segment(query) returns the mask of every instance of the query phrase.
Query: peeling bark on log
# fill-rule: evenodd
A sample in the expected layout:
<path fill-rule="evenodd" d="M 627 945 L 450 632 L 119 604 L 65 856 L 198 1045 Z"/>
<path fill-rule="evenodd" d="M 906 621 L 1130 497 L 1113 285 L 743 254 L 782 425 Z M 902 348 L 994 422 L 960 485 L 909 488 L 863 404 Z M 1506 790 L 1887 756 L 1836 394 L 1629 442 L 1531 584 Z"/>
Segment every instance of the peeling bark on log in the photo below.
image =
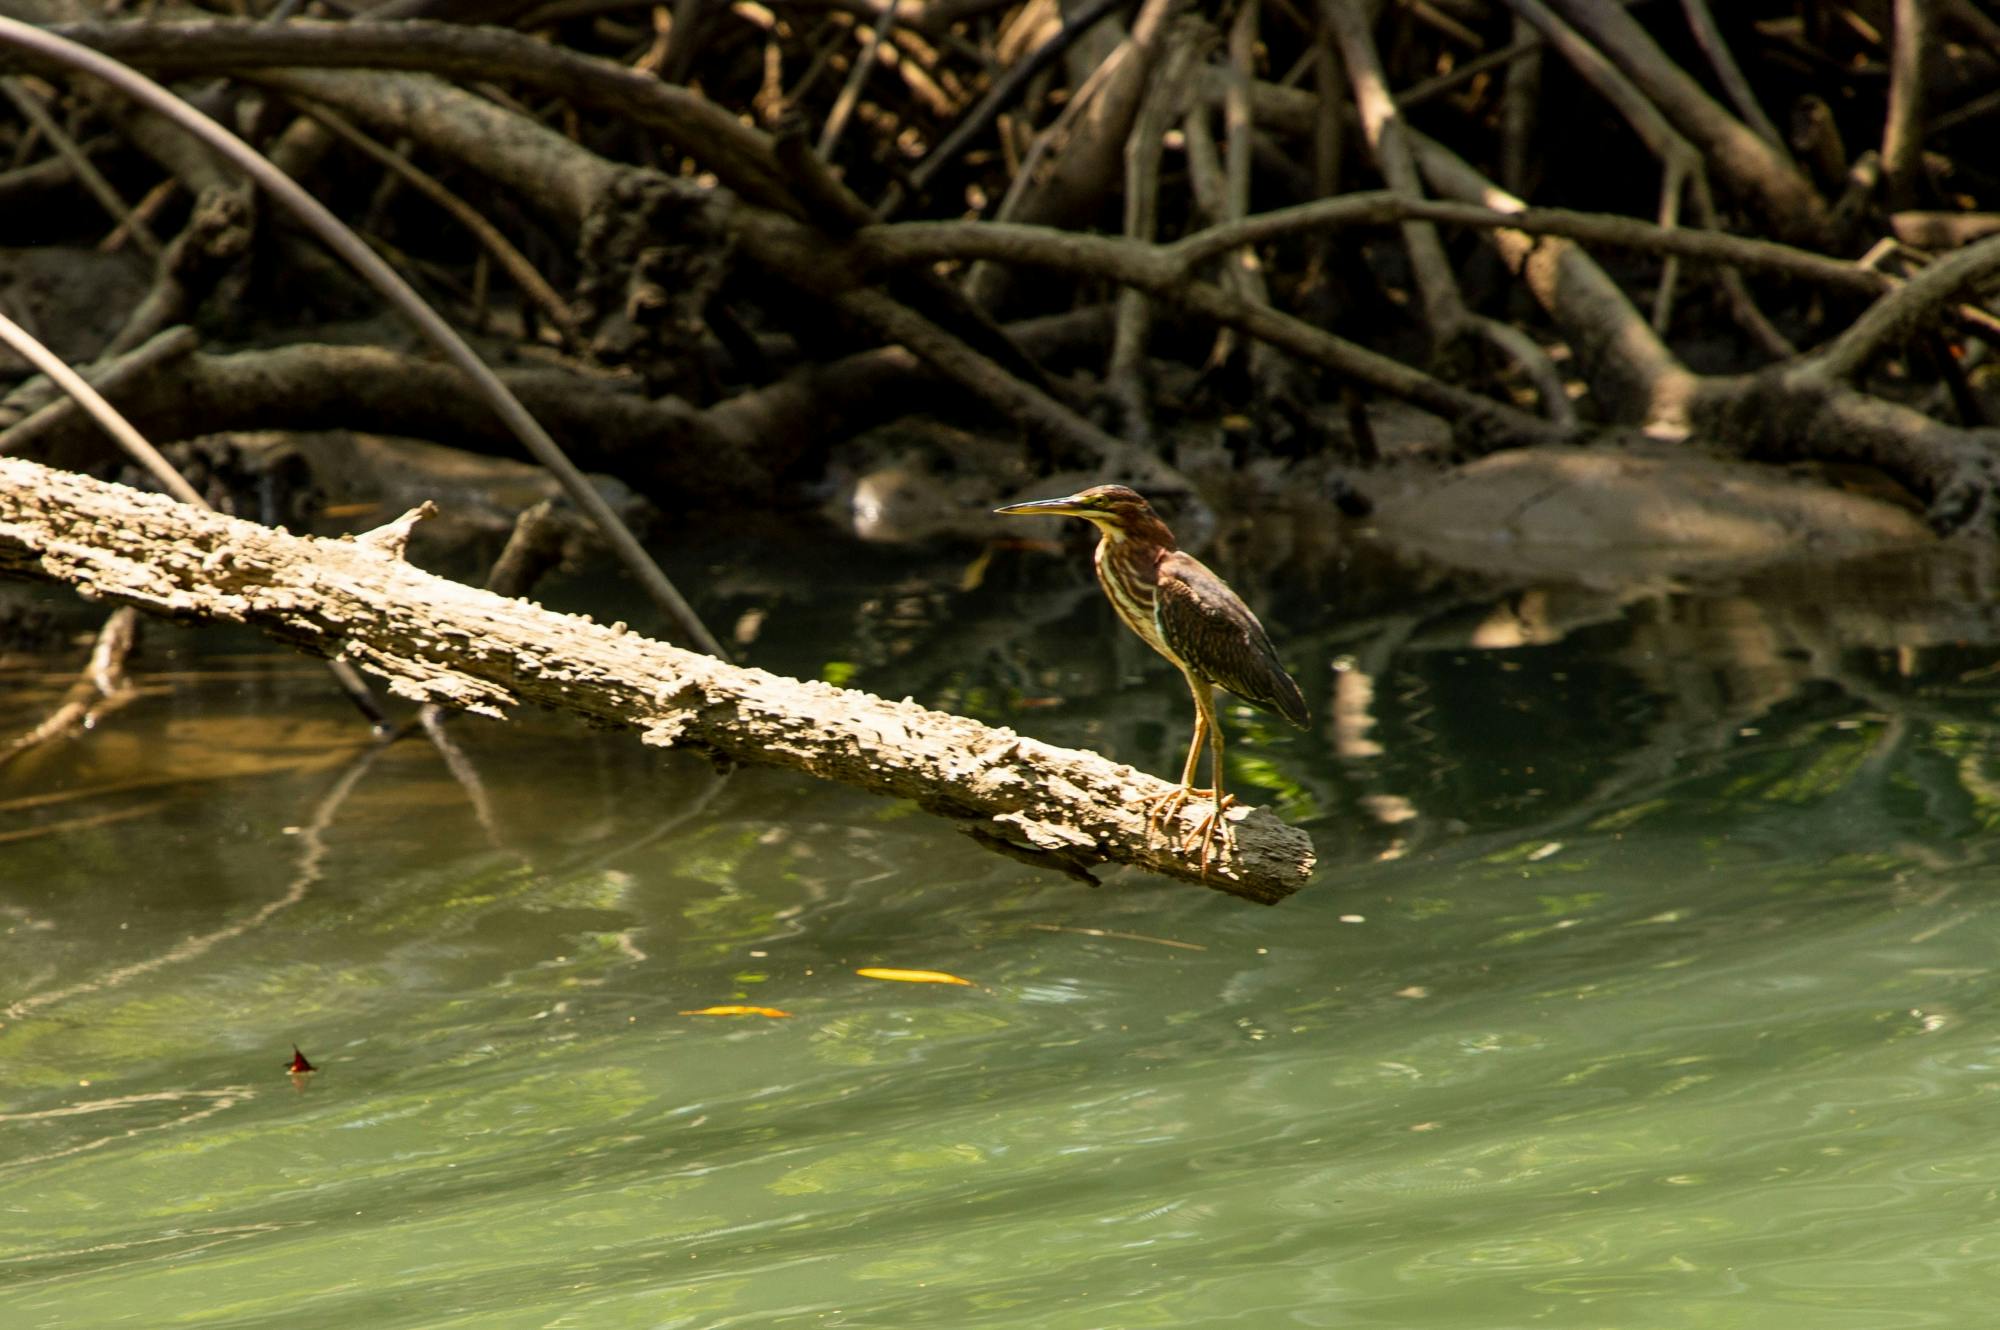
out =
<path fill-rule="evenodd" d="M 16 459 L 0 459 L 0 572 L 64 582 L 81 592 L 177 619 L 245 624 L 316 655 L 343 658 L 384 677 L 397 695 L 497 717 L 527 702 L 640 733 L 646 743 L 684 747 L 729 760 L 784 766 L 918 804 L 996 849 L 1077 876 L 1094 863 L 1121 862 L 1272 905 L 1305 883 L 1315 861 L 1309 838 L 1264 810 L 1230 809 L 1238 851 L 1202 874 L 1194 856 L 1181 854 L 1174 843 L 1200 812 L 1195 804 L 1171 838 L 1147 827 L 1144 808 L 1172 787 L 1132 768 L 905 702 L 733 666 L 630 633 L 432 576 L 401 561 L 396 541 L 313 539 L 190 508 L 171 500 Z"/>

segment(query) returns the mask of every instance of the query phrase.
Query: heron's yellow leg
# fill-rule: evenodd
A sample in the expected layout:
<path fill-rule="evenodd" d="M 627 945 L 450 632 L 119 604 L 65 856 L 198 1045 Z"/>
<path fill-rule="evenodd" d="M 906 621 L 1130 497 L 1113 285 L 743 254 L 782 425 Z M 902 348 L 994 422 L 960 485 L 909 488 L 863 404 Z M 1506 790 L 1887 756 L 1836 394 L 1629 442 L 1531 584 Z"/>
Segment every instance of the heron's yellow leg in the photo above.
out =
<path fill-rule="evenodd" d="M 1198 792 L 1191 786 L 1196 763 L 1196 755 L 1200 752 L 1208 737 L 1203 723 L 1198 715 L 1192 739 L 1190 754 L 1180 783 L 1173 789 L 1155 799 L 1148 808 L 1148 820 L 1154 823 L 1164 823 L 1176 820 L 1182 810 Z"/>
<path fill-rule="evenodd" d="M 1183 810 L 1195 799 L 1211 799 L 1211 806 L 1179 841 L 1179 848 L 1184 854 L 1200 844 L 1201 873 L 1206 874 L 1218 833 L 1226 856 L 1235 854 L 1234 830 L 1222 816 L 1233 801 L 1222 789 L 1223 736 L 1215 714 L 1212 685 L 1188 673 L 1187 678 L 1197 709 L 1193 738 L 1179 786 L 1153 801 L 1148 810 L 1148 824 L 1159 825 L 1164 833 L 1166 823 L 1178 820 Z M 1212 786 L 1206 790 L 1192 785 L 1204 745 L 1210 745 Z"/>
<path fill-rule="evenodd" d="M 1212 690 L 1206 689 L 1196 695 L 1202 711 L 1202 723 L 1207 730 L 1211 744 L 1211 789 L 1207 791 L 1187 791 L 1188 795 L 1207 794 L 1212 795 L 1212 805 L 1182 842 L 1181 849 L 1185 851 L 1200 842 L 1200 871 L 1205 877 L 1218 831 L 1226 859 L 1235 855 L 1236 845 L 1233 827 L 1222 816 L 1232 801 L 1223 788 L 1223 733 L 1214 715 Z M 1192 779 L 1191 766 L 1187 778 Z"/>
<path fill-rule="evenodd" d="M 1196 712 L 1193 734 L 1180 781 L 1183 790 L 1190 790 L 1197 769 L 1199 757 L 1210 736 L 1210 731 L 1206 710 L 1202 705 L 1202 695 L 1206 686 L 1196 684 L 1190 679 L 1190 687 L 1196 701 Z"/>
<path fill-rule="evenodd" d="M 1184 670 L 1196 707 L 1194 729 L 1182 776 L 1177 787 L 1156 799 L 1149 805 L 1147 815 L 1149 824 L 1160 825 L 1176 820 L 1189 802 L 1196 798 L 1209 796 L 1211 792 L 1194 787 L 1193 782 L 1203 748 L 1215 733 L 1212 699 L 1213 686 L 1199 680 Z"/>

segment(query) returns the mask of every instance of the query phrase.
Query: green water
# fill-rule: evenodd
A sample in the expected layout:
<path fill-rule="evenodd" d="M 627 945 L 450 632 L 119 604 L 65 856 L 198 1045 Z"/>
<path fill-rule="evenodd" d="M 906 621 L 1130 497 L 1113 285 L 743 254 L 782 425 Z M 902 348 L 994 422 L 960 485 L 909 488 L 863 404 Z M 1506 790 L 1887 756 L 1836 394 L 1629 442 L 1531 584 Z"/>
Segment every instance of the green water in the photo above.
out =
<path fill-rule="evenodd" d="M 1824 581 L 1446 604 L 1363 622 L 1312 586 L 1270 606 L 1322 720 L 1304 736 L 1233 716 L 1235 780 L 1311 828 L 1324 858 L 1315 884 L 1277 909 L 1130 875 L 1092 891 L 997 858 L 911 809 L 766 770 L 730 775 L 545 717 L 455 727 L 488 801 L 486 820 L 427 745 L 367 755 L 314 667 L 211 635 L 155 633 L 143 663 L 147 694 L 87 738 L 0 774 L 0 1326 L 6 1327 L 1382 1327 L 1890 1327 L 1984 1325 L 2000 1293 L 2000 907 L 1987 897 L 2000 805 L 1994 650 L 1978 604 L 1847 573 Z M 713 586 L 704 610 L 722 627 L 761 611 L 754 661 L 938 700 L 1167 772 L 1178 764 L 1186 697 L 1142 652 L 1078 651 L 1116 631 L 1086 585 L 1021 556 L 972 593 L 885 557 L 821 598 L 751 578 Z M 9 658 L 4 721 L 13 734 L 52 700 L 75 653 Z M 1556 640 L 1495 651 L 1474 645 L 1525 614 L 1575 624 Z M 868 965 L 948 971 L 966 986 L 868 980 Z M 682 1015 L 710 1005 L 770 1006 L 788 1017 Z M 1334 731 L 1335 693 L 1369 723 Z M 295 1040 L 321 1070 L 284 1073 Z"/>

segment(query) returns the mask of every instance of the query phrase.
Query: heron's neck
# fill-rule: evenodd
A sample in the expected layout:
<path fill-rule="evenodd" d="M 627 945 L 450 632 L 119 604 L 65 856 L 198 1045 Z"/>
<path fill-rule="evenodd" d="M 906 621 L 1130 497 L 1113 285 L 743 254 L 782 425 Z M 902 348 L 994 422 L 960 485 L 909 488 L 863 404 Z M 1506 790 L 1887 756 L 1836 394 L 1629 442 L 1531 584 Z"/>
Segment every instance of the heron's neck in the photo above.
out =
<path fill-rule="evenodd" d="M 1159 529 L 1164 542 L 1134 537 L 1129 533 L 1104 530 L 1095 551 L 1094 568 L 1098 582 L 1123 623 L 1150 646 L 1172 659 L 1157 625 L 1157 589 L 1161 560 L 1174 546 L 1163 525 Z"/>
<path fill-rule="evenodd" d="M 1155 556 L 1177 549 L 1177 543 L 1170 529 L 1155 516 L 1149 513 L 1126 527 L 1100 526 L 1100 555 L 1115 551 L 1122 557 L 1130 557 L 1140 551 L 1146 551 Z"/>
<path fill-rule="evenodd" d="M 1132 588 L 1149 600 L 1146 608 L 1150 613 L 1150 598 L 1159 559 L 1177 547 L 1169 530 L 1156 519 L 1151 524 L 1154 530 L 1135 534 L 1131 531 L 1100 527 L 1100 540 L 1094 552 L 1094 565 L 1100 580 L 1109 586 L 1107 567 L 1122 571 L 1121 584 Z"/>

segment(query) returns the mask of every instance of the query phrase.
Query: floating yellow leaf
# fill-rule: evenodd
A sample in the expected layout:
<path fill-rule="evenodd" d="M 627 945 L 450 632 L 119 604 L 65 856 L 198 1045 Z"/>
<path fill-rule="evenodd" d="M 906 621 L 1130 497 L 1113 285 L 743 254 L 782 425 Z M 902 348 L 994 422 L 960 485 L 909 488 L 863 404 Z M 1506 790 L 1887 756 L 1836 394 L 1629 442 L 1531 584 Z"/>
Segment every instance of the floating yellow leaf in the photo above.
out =
<path fill-rule="evenodd" d="M 873 967 L 865 967 L 855 971 L 860 976 L 875 979 L 902 982 L 971 986 L 971 981 L 948 973 L 926 970 Z"/>
<path fill-rule="evenodd" d="M 773 1018 L 789 1017 L 792 1013 L 772 1007 L 749 1005 L 717 1005 L 698 1009 L 681 1011 L 681 1015 L 710 1016 L 743 1016 L 752 1015 Z"/>

